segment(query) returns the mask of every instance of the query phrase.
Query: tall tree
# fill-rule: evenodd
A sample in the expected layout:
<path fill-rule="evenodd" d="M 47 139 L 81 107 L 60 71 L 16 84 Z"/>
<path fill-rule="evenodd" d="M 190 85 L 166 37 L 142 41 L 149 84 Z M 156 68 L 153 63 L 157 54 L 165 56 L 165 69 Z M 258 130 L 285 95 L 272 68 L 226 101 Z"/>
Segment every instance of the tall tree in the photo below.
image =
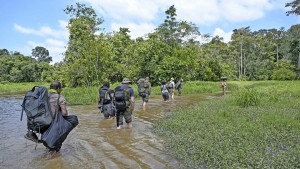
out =
<path fill-rule="evenodd" d="M 287 31 L 286 42 L 288 47 L 287 48 L 287 54 L 286 54 L 288 59 L 291 60 L 294 65 L 298 68 L 299 73 L 300 75 L 300 24 L 296 25 L 294 25 L 290 27 Z"/>
<path fill-rule="evenodd" d="M 99 51 L 97 50 L 96 37 L 95 33 L 100 30 L 99 25 L 103 22 L 102 18 L 98 18 L 96 13 L 93 8 L 84 6 L 85 4 L 76 3 L 76 6 L 70 5 L 64 10 L 66 14 L 69 14 L 71 18 L 70 17 L 68 28 L 70 36 L 69 37 L 68 47 L 65 56 L 65 60 L 68 64 L 68 68 L 67 68 L 70 79 L 68 81 L 70 84 L 70 86 L 77 86 L 84 85 L 88 86 L 93 85 L 94 81 L 98 78 L 97 70 L 94 69 L 100 64 L 96 60 L 99 56 Z"/>
<path fill-rule="evenodd" d="M 285 13 L 288 15 L 292 14 L 296 15 L 300 15 L 300 0 L 295 0 L 291 2 L 285 4 L 285 7 L 289 7 L 292 8 Z"/>
<path fill-rule="evenodd" d="M 49 57 L 49 52 L 46 48 L 39 46 L 38 46 L 33 49 L 32 50 L 32 56 L 36 58 L 38 62 L 43 62 L 50 63 L 52 61 L 52 57 L 50 55 Z"/>
<path fill-rule="evenodd" d="M 232 38 L 231 36 L 232 41 L 231 43 L 236 46 L 236 49 L 240 51 L 240 55 L 238 64 L 239 66 L 239 73 L 238 77 L 241 78 L 245 73 L 244 61 L 245 52 L 245 48 L 247 45 L 251 31 L 249 26 L 247 27 L 238 29 L 234 29 L 233 31 Z"/>
<path fill-rule="evenodd" d="M 129 35 L 130 31 L 128 28 L 124 28 L 120 27 L 118 32 L 113 32 L 113 34 L 109 39 L 112 49 L 112 57 L 113 63 L 112 61 L 111 66 L 115 69 L 114 72 L 111 77 L 113 82 L 117 81 L 121 81 L 124 76 L 131 78 L 130 75 L 131 74 L 130 70 L 131 66 L 135 64 L 133 61 L 132 56 L 133 50 L 132 46 L 134 42 Z"/>
<path fill-rule="evenodd" d="M 7 55 L 9 55 L 9 51 L 6 49 L 1 49 L 0 52 L 0 56 Z"/>

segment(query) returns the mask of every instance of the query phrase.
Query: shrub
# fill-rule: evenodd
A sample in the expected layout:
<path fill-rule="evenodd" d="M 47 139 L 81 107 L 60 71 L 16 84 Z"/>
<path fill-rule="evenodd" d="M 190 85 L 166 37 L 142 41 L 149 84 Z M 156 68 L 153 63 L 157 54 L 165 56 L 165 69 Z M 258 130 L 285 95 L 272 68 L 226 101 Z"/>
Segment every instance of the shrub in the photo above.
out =
<path fill-rule="evenodd" d="M 281 69 L 274 70 L 272 75 L 272 79 L 275 80 L 292 80 L 296 79 L 297 75 L 296 73 L 289 69 L 285 68 L 279 68 Z"/>
<path fill-rule="evenodd" d="M 255 106 L 259 104 L 260 100 L 260 94 L 253 88 L 244 88 L 240 90 L 239 90 L 234 94 L 235 98 L 235 103 L 240 106 L 242 107 Z"/>

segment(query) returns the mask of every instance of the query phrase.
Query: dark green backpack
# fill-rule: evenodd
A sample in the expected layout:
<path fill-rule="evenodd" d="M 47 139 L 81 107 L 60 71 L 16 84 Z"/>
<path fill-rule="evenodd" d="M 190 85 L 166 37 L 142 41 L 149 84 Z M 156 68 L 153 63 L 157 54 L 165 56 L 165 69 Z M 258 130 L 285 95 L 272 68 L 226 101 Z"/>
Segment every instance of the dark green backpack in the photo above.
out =
<path fill-rule="evenodd" d="M 127 89 L 122 89 L 121 86 L 119 86 L 115 88 L 114 99 L 115 97 L 115 104 L 116 110 L 121 111 L 123 111 L 130 106 L 130 93 L 129 91 L 130 87 L 126 88 Z"/>
<path fill-rule="evenodd" d="M 23 112 L 24 110 L 27 116 L 27 126 L 29 130 L 35 131 L 39 133 L 45 131 L 50 125 L 52 121 L 51 109 L 50 107 L 47 88 L 43 86 L 34 86 L 31 90 L 26 93 L 24 99 L 23 98 L 22 109 L 21 119 L 22 121 Z"/>
<path fill-rule="evenodd" d="M 100 103 L 103 104 L 109 104 L 111 101 L 112 100 L 110 96 L 109 89 L 105 88 L 100 88 L 99 91 Z"/>
<path fill-rule="evenodd" d="M 143 78 L 142 78 L 138 80 L 137 84 L 138 88 L 138 92 L 140 96 L 144 95 L 149 87 L 149 83 Z"/>

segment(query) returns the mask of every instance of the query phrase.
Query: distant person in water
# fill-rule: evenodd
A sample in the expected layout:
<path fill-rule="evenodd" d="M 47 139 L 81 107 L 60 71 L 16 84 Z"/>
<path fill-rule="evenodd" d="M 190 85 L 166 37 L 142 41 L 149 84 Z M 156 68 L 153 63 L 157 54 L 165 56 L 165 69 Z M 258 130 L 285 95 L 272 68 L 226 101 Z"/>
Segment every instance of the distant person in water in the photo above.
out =
<path fill-rule="evenodd" d="M 162 96 L 164 101 L 168 101 L 169 99 L 169 92 L 168 87 L 166 81 L 163 80 L 161 84 L 161 90 Z"/>
<path fill-rule="evenodd" d="M 103 87 L 102 85 L 99 89 L 99 96 L 98 107 L 101 113 L 103 113 L 105 119 L 113 119 L 115 116 L 115 110 L 113 102 L 114 98 L 114 91 L 110 89 L 110 83 L 108 82 L 104 82 Z"/>
<path fill-rule="evenodd" d="M 123 126 L 123 118 L 124 118 L 126 123 L 127 123 L 128 128 L 132 128 L 132 115 L 134 111 L 135 98 L 134 95 L 134 89 L 129 86 L 132 82 L 128 78 L 124 78 L 122 81 L 122 85 L 115 88 L 115 106 L 117 111 L 116 114 L 117 125 L 117 129 L 121 129 Z"/>
<path fill-rule="evenodd" d="M 181 94 L 181 90 L 183 86 L 183 79 L 181 79 L 183 78 L 179 79 L 175 85 L 175 89 L 176 88 L 178 92 L 178 96 L 182 95 Z"/>
<path fill-rule="evenodd" d="M 168 87 L 169 94 L 170 94 L 172 99 L 174 99 L 174 93 L 175 85 L 174 78 L 171 78 L 167 85 Z"/>

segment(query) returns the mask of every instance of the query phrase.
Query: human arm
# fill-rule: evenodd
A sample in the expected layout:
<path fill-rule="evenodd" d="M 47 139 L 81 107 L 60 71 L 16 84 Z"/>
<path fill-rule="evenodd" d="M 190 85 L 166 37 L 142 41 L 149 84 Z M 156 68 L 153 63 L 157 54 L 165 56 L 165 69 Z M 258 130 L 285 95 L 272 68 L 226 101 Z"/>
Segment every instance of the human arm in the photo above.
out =
<path fill-rule="evenodd" d="M 151 95 L 151 83 L 149 81 L 149 95 Z"/>
<path fill-rule="evenodd" d="M 132 114 L 134 111 L 135 102 L 134 91 L 131 87 L 129 90 L 130 96 L 130 110 Z"/>
<path fill-rule="evenodd" d="M 61 114 L 64 116 L 67 116 L 68 114 L 66 106 L 66 104 L 61 104 L 60 106 L 61 110 Z"/>
<path fill-rule="evenodd" d="M 130 108 L 132 114 L 134 111 L 135 98 L 133 97 L 131 97 L 130 100 L 131 104 L 130 105 L 131 107 Z"/>
<path fill-rule="evenodd" d="M 61 95 L 60 94 L 59 102 L 60 110 L 62 115 L 64 116 L 68 116 L 67 105 L 66 107 L 66 102 L 65 98 Z"/>

